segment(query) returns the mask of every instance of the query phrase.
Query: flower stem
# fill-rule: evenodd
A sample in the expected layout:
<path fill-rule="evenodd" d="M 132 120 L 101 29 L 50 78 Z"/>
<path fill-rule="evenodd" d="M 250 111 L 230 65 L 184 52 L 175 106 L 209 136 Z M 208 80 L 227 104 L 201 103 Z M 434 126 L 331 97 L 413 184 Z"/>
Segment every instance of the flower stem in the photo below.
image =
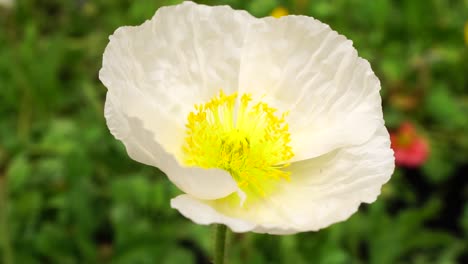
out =
<path fill-rule="evenodd" d="M 226 241 L 227 233 L 227 228 L 226 226 L 221 224 L 216 224 L 215 237 L 214 258 L 214 264 L 224 264 L 227 240 Z"/>
<path fill-rule="evenodd" d="M 8 231 L 9 231 L 8 222 L 8 212 L 7 208 L 8 204 L 8 196 L 6 183 L 6 179 L 0 174 L 0 247 L 3 252 L 3 263 L 8 264 L 13 264 L 13 251 L 10 242 L 10 237 Z"/>

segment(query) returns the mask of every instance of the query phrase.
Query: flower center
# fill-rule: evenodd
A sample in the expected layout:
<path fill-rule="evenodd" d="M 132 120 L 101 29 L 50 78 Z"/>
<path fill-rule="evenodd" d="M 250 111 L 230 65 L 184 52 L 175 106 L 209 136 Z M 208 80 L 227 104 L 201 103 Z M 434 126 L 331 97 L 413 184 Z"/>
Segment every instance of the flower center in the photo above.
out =
<path fill-rule="evenodd" d="M 290 141 L 290 135 L 285 118 L 288 113 L 284 113 L 279 116 L 275 115 L 275 109 L 262 102 L 252 104 L 252 97 L 248 94 L 243 94 L 238 102 L 238 94 L 226 95 L 221 91 L 219 95 L 212 98 L 209 102 L 195 106 L 195 110 L 188 115 L 186 138 L 183 148 L 186 164 L 190 166 L 196 166 L 204 168 L 219 168 L 228 171 L 236 181 L 238 185 L 247 196 L 252 195 L 264 196 L 273 189 L 274 183 L 282 179 L 289 180 L 289 172 L 282 170 L 290 164 L 286 162 L 295 155 L 289 145 Z"/>

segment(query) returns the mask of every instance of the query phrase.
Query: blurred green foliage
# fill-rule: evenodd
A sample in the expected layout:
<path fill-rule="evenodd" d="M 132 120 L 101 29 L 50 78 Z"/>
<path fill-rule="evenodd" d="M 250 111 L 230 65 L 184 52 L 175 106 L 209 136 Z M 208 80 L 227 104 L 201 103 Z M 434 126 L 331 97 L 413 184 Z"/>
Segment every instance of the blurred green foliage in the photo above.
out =
<path fill-rule="evenodd" d="M 118 27 L 124 25 L 137 25 L 150 18 L 158 7 L 180 2 L 175 0 L 101 1 L 17 0 L 12 10 L 0 6 L 0 263 L 10 264 L 49 263 L 205 263 L 210 260 L 211 236 L 210 227 L 196 225 L 181 216 L 169 207 L 169 200 L 180 192 L 158 170 L 132 161 L 119 141 L 115 140 L 108 131 L 103 116 L 103 104 L 106 90 L 97 77 L 108 36 Z M 316 233 L 304 233 L 293 236 L 275 236 L 251 234 L 231 234 L 230 263 L 373 263 L 377 264 L 408 263 L 468 263 L 468 93 L 468 43 L 464 43 L 463 26 L 468 18 L 468 1 L 420 0 L 403 1 L 393 0 L 314 0 L 255 0 L 249 1 L 227 0 L 223 1 L 199 1 L 208 4 L 228 4 L 237 9 L 245 9 L 257 16 L 267 16 L 278 5 L 284 6 L 293 14 L 310 15 L 328 24 L 334 29 L 352 39 L 361 56 L 369 60 L 381 80 L 385 117 L 389 128 L 396 128 L 402 121 L 409 120 L 415 123 L 431 144 L 430 159 L 419 169 L 397 169 L 393 178 L 383 189 L 381 197 L 372 205 L 363 207 L 348 220 Z"/>

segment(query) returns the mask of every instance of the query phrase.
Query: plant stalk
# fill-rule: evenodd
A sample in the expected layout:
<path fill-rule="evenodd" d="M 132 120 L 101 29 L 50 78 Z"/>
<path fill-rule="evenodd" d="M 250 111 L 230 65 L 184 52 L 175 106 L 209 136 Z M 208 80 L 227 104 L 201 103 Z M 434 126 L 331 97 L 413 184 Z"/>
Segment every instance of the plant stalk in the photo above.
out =
<path fill-rule="evenodd" d="M 226 236 L 227 238 L 227 228 L 226 226 L 221 224 L 217 224 L 216 226 L 215 235 L 214 257 L 214 264 L 224 264 L 225 262 L 225 257 L 227 241 Z"/>
<path fill-rule="evenodd" d="M 10 239 L 8 223 L 8 195 L 6 183 L 6 177 L 0 175 L 0 247 L 3 253 L 3 263 L 8 264 L 13 264 L 13 251 L 11 246 Z"/>

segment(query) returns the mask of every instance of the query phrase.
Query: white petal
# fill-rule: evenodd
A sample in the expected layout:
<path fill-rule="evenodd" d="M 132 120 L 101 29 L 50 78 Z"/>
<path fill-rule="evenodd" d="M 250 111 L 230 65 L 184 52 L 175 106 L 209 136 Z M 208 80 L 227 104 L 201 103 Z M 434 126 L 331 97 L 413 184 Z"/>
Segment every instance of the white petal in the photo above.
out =
<path fill-rule="evenodd" d="M 252 24 L 247 36 L 241 63 L 239 89 L 265 101 L 282 111 L 290 111 L 288 121 L 292 140 L 291 144 L 295 153 L 294 161 L 316 157 L 341 147 L 361 144 L 367 141 L 382 124 L 381 98 L 379 94 L 380 84 L 367 61 L 359 57 L 350 40 L 330 29 L 328 25 L 309 17 L 299 16 L 287 16 L 280 19 L 265 18 Z"/>
<path fill-rule="evenodd" d="M 373 202 L 380 193 L 381 186 L 389 180 L 394 168 L 393 152 L 390 148 L 389 134 L 382 125 L 369 141 L 361 145 L 340 149 L 323 156 L 291 164 L 291 182 L 283 182 L 279 190 L 259 203 L 242 208 L 220 201 L 203 201 L 191 197 L 187 197 L 172 206 L 195 222 L 204 224 L 217 223 L 223 223 L 229 226 L 236 232 L 243 232 L 246 227 L 251 226 L 250 231 L 261 233 L 282 234 L 290 234 L 305 231 L 315 231 L 346 219 L 354 213 L 362 202 L 369 203 Z M 242 220 L 243 228 L 239 228 L 238 223 L 233 224 L 233 220 Z M 192 210 L 190 206 L 196 206 L 197 210 Z"/>
<path fill-rule="evenodd" d="M 156 141 L 153 131 L 144 128 L 142 120 L 137 117 L 130 117 L 123 110 L 125 107 L 121 105 L 121 101 L 118 100 L 108 91 L 105 107 L 105 115 L 109 129 L 114 136 L 123 142 L 130 157 L 139 162 L 149 165 L 157 167 L 164 172 L 169 178 L 179 189 L 200 199 L 215 199 L 224 197 L 238 190 L 237 184 L 227 171 L 216 169 L 189 168 L 181 166 L 173 156 L 165 151 L 161 145 Z"/>
<path fill-rule="evenodd" d="M 99 77 L 108 89 L 124 106 L 124 112 L 129 116 L 141 119 L 145 128 L 154 132 L 158 141 L 167 152 L 180 157 L 182 143 L 184 139 L 183 132 L 188 113 L 194 110 L 194 104 L 206 102 L 223 88 L 227 94 L 237 90 L 240 55 L 247 27 L 254 18 L 244 11 L 235 11 L 227 6 L 209 7 L 188 2 L 179 5 L 160 8 L 152 19 L 137 27 L 120 27 L 111 37 L 103 57 L 103 65 Z M 143 106 L 139 105 L 141 101 L 145 101 Z M 127 98 L 130 92 L 132 98 Z"/>
<path fill-rule="evenodd" d="M 199 200 L 188 195 L 180 195 L 175 198 L 171 200 L 171 207 L 177 209 L 182 214 L 196 223 L 206 225 L 217 223 L 222 223 L 228 225 L 232 231 L 237 232 L 246 232 L 252 230 L 256 225 L 240 219 L 237 219 L 223 215 L 214 210 L 213 208 Z"/>

